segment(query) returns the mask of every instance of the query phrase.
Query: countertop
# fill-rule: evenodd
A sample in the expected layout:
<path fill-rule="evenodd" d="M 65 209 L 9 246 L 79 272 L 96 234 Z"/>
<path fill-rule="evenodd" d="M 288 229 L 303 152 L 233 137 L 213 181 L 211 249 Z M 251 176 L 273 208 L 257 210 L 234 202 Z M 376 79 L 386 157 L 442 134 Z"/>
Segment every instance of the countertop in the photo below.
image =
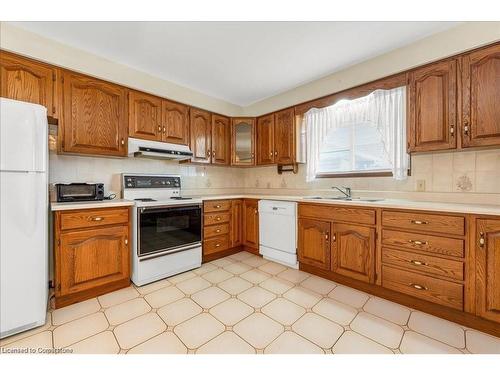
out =
<path fill-rule="evenodd" d="M 418 210 L 435 211 L 468 214 L 491 215 L 500 215 L 500 205 L 472 204 L 407 200 L 397 199 L 384 199 L 377 201 L 366 201 L 360 200 L 346 201 L 331 199 L 312 199 L 311 197 L 249 194 L 229 194 L 227 195 L 213 195 L 201 196 L 202 200 L 213 200 L 236 199 L 248 198 L 298 202 L 320 204 L 332 204 L 336 205 L 364 207 Z M 113 207 L 126 206 L 134 206 L 134 201 L 123 199 L 113 199 L 113 200 L 78 202 L 51 202 L 51 211 Z"/>
<path fill-rule="evenodd" d="M 73 210 L 76 209 L 85 209 L 106 208 L 110 207 L 131 206 L 135 205 L 134 201 L 123 199 L 112 199 L 114 200 L 93 201 L 71 202 L 51 202 L 50 207 L 51 211 Z"/>
<path fill-rule="evenodd" d="M 384 199 L 373 202 L 358 200 L 346 201 L 331 199 L 313 199 L 309 197 L 293 196 L 264 195 L 246 194 L 240 194 L 238 195 L 224 195 L 202 196 L 202 200 L 233 199 L 245 198 L 290 201 L 319 204 L 331 204 L 347 206 L 370 207 L 379 208 L 402 209 L 407 209 L 431 211 L 438 211 L 468 214 L 491 215 L 500 215 L 500 205 L 474 204 L 467 204 L 442 202 L 420 201 L 396 199 Z"/>

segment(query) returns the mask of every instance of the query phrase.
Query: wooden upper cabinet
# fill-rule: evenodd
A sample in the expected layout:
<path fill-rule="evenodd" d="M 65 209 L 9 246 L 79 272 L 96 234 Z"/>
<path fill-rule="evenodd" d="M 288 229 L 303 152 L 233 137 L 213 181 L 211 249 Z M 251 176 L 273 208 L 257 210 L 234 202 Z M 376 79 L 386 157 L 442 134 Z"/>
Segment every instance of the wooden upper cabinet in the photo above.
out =
<path fill-rule="evenodd" d="M 248 247 L 256 249 L 260 248 L 259 247 L 259 231 L 258 208 L 258 200 L 252 199 L 243 199 L 243 244 Z"/>
<path fill-rule="evenodd" d="M 62 148 L 63 152 L 120 156 L 125 156 L 127 152 L 128 117 L 127 90 L 120 86 L 76 73 L 64 71 L 63 76 L 63 110 L 62 135 L 63 141 Z"/>
<path fill-rule="evenodd" d="M 487 146 L 500 145 L 500 45 L 498 43 L 490 47 L 484 48 L 461 57 L 462 87 L 462 121 L 463 147 Z"/>
<path fill-rule="evenodd" d="M 162 135 L 161 140 L 165 142 L 180 144 L 185 145 L 189 145 L 189 107 L 185 105 L 167 100 L 163 100 L 162 105 Z"/>
<path fill-rule="evenodd" d="M 57 79 L 60 71 L 57 68 L 12 54 L 2 51 L 0 53 L 0 66 L 1 70 L 0 77 L 0 96 L 16 100 L 28 102 L 42 105 L 46 107 L 48 116 L 57 118 L 59 114 L 58 92 Z"/>
<path fill-rule="evenodd" d="M 257 145 L 257 165 L 264 165 L 273 164 L 275 159 L 274 156 L 274 114 L 270 114 L 259 118 L 257 120 L 256 134 L 257 138 L 256 147 Z"/>
<path fill-rule="evenodd" d="M 194 108 L 191 108 L 190 113 L 190 124 L 191 146 L 191 150 L 193 154 L 191 161 L 199 163 L 211 163 L 211 114 L 206 111 Z"/>
<path fill-rule="evenodd" d="M 255 118 L 232 118 L 231 125 L 231 165 L 246 166 L 251 166 L 255 165 Z"/>
<path fill-rule="evenodd" d="M 480 316 L 500 323 L 500 219 L 478 219 L 476 222 L 475 245 L 476 261 L 476 313 Z"/>
<path fill-rule="evenodd" d="M 303 218 L 299 218 L 298 223 L 298 256 L 299 262 L 324 269 L 329 271 L 330 267 L 331 252 L 330 247 L 330 222 L 312 219 Z"/>
<path fill-rule="evenodd" d="M 366 282 L 371 283 L 375 282 L 375 229 L 357 225 L 333 223 L 332 234 L 332 254 L 331 267 L 332 271 L 342 275 Z"/>
<path fill-rule="evenodd" d="M 443 150 L 456 148 L 457 144 L 456 138 L 457 118 L 457 60 L 449 60 L 436 63 L 413 71 L 409 73 L 409 125 L 408 140 L 410 152 Z"/>
<path fill-rule="evenodd" d="M 274 128 L 274 162 L 278 164 L 290 164 L 295 162 L 295 119 L 294 108 L 289 108 L 275 113 Z"/>
<path fill-rule="evenodd" d="M 212 136 L 212 151 L 211 160 L 212 164 L 226 165 L 230 165 L 231 151 L 231 140 L 230 135 L 231 127 L 230 118 L 214 114 L 212 116 L 212 128 L 211 132 Z"/>
<path fill-rule="evenodd" d="M 161 124 L 162 102 L 161 98 L 140 92 L 134 91 L 129 91 L 129 135 L 130 137 L 156 141 L 161 140 L 161 134 L 162 128 Z"/>

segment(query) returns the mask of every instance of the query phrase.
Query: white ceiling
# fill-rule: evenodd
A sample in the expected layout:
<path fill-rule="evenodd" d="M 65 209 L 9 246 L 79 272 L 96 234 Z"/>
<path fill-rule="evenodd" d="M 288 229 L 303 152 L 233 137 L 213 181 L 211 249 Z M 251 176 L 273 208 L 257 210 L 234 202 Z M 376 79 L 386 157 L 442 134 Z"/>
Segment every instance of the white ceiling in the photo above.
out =
<path fill-rule="evenodd" d="M 158 77 L 241 106 L 246 106 L 322 77 L 360 62 L 388 52 L 440 31 L 456 26 L 457 22 L 13 22 L 13 24 L 49 38 L 146 72 Z"/>

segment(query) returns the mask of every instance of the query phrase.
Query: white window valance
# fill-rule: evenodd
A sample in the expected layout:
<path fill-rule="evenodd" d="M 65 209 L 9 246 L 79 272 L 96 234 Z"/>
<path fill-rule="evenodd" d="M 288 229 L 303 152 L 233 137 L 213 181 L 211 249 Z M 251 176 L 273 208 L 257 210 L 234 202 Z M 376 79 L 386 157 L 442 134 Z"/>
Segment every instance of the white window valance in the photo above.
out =
<path fill-rule="evenodd" d="M 305 113 L 303 121 L 306 133 L 307 181 L 315 180 L 318 170 L 320 158 L 320 151 L 328 134 L 336 129 L 362 123 L 367 123 L 375 127 L 380 135 L 385 153 L 391 166 L 394 179 L 401 180 L 407 178 L 407 172 L 409 165 L 409 157 L 406 151 L 406 86 L 388 90 L 377 90 L 366 96 L 352 100 L 342 100 L 331 106 L 319 109 L 314 108 Z"/>

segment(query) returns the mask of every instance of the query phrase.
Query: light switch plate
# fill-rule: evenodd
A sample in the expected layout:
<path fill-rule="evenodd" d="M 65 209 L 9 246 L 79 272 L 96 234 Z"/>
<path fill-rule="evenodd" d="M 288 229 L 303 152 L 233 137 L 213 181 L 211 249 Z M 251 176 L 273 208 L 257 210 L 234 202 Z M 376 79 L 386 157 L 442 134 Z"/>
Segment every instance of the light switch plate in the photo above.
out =
<path fill-rule="evenodd" d="M 425 184 L 425 180 L 417 180 L 416 183 L 416 189 L 418 192 L 422 192 L 426 190 Z"/>

